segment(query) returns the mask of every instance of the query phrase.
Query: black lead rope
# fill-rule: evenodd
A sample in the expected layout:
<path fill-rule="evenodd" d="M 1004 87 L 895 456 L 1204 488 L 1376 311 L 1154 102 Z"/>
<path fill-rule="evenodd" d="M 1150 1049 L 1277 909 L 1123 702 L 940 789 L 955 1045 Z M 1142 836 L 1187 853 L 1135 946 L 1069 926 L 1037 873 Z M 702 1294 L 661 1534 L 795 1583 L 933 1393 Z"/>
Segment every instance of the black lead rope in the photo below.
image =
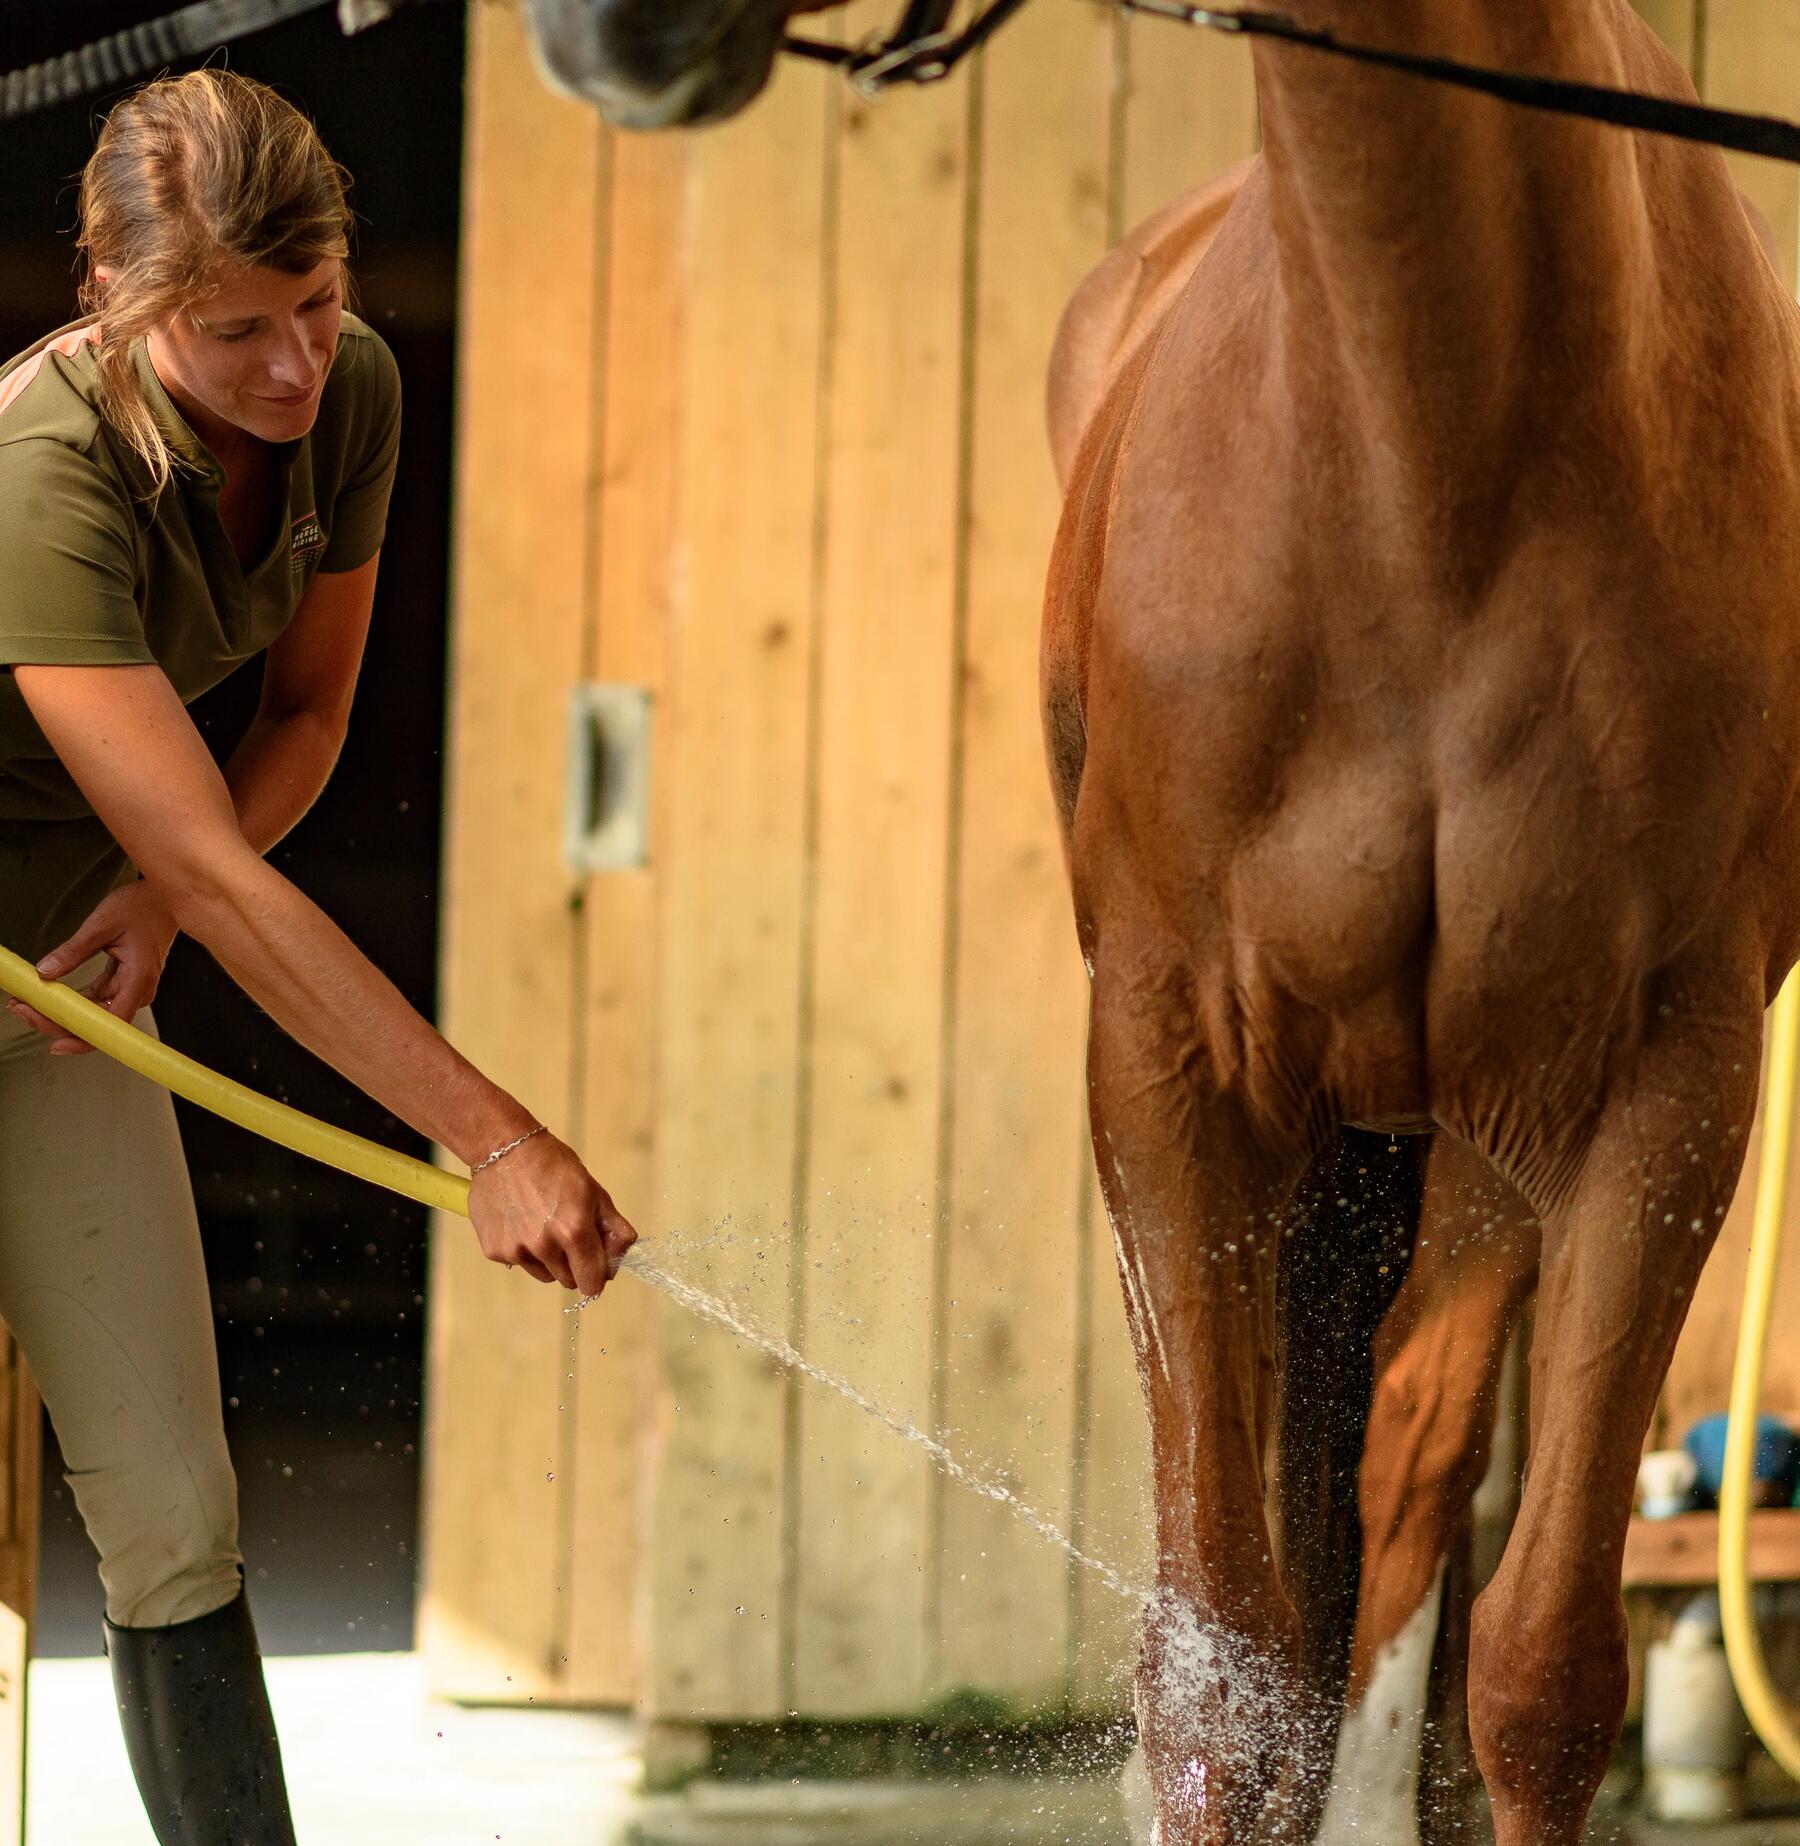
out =
<path fill-rule="evenodd" d="M 1218 9 L 1182 4 L 1180 0 L 1115 0 L 1125 10 L 1245 36 L 1267 37 L 1350 61 L 1420 76 L 1435 82 L 1486 94 L 1522 107 L 1619 126 L 1800 164 L 1800 124 L 1776 117 L 1729 110 L 1600 85 L 1467 64 L 1441 57 L 1387 50 L 1342 40 L 1328 30 L 1305 28 L 1287 15 L 1251 9 Z"/>
<path fill-rule="evenodd" d="M 1800 123 L 1576 81 L 1478 66 L 1436 56 L 1400 52 L 1340 39 L 1328 30 L 1304 27 L 1287 15 L 1251 8 L 1226 9 L 1185 4 L 1183 0 L 1115 0 L 1121 9 L 1242 36 L 1264 37 L 1353 62 L 1413 75 L 1536 110 L 1683 139 L 1800 165 Z M 207 54 L 220 46 L 331 3 L 327 0 L 194 0 L 165 16 L 0 76 L 0 122 L 125 84 L 174 62 Z M 982 46 L 1026 4 L 1026 0 L 994 0 L 959 33 L 947 29 L 956 0 L 909 0 L 899 26 L 887 40 L 855 47 L 787 37 L 783 47 L 791 53 L 838 67 L 868 95 L 897 85 L 939 82 Z M 377 18 L 402 0 L 361 0 L 344 17 L 364 8 Z"/>
<path fill-rule="evenodd" d="M 1329 30 L 1306 28 L 1288 15 L 1258 9 L 1205 7 L 1174 0 L 1112 0 L 1120 9 L 1236 35 L 1271 38 L 1302 48 L 1484 94 L 1515 105 L 1724 148 L 1800 165 L 1800 123 L 1611 87 L 1469 64 L 1446 58 L 1388 50 L 1339 38 Z M 997 0 L 962 32 L 908 38 L 909 17 L 888 40 L 854 48 L 789 37 L 784 49 L 838 67 L 866 94 L 875 95 L 892 86 L 938 82 L 981 46 L 1025 4 L 1025 0 Z"/>

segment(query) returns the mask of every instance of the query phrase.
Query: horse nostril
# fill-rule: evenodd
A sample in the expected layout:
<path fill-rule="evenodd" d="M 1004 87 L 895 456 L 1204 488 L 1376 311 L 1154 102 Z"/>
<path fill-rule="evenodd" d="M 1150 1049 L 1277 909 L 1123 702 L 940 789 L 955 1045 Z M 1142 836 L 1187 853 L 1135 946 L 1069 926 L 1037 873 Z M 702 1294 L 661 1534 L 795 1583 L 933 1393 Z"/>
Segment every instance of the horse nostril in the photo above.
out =
<path fill-rule="evenodd" d="M 596 103 L 611 122 L 628 128 L 659 128 L 724 118 L 750 100 L 768 79 L 787 9 L 781 0 L 526 0 L 524 9 L 541 68 L 551 84 Z"/>
<path fill-rule="evenodd" d="M 544 53 L 560 79 L 579 92 L 588 93 L 597 87 L 654 96 L 676 85 L 704 60 L 737 9 L 729 0 L 532 0 L 527 10 L 533 17 Z"/>

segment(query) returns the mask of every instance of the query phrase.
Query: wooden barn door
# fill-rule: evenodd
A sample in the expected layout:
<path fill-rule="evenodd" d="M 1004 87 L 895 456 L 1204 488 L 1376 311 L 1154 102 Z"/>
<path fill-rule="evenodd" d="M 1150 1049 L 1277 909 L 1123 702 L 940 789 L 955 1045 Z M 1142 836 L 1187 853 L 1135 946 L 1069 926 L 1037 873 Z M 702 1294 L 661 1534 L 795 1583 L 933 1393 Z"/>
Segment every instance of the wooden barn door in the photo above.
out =
<path fill-rule="evenodd" d="M 1255 149 L 1258 121 L 1244 46 L 1067 4 L 1027 9 L 956 82 L 870 108 L 816 68 L 791 67 L 743 119 L 694 137 L 611 137 L 589 109 L 544 90 L 511 6 L 472 7 L 444 990 L 449 1035 L 581 1148 L 676 1274 L 719 1293 L 956 1447 L 1133 1579 L 1145 1573 L 1144 1421 L 1083 1124 L 1083 991 L 1038 735 L 1035 657 L 1040 590 L 1058 503 L 1041 422 L 1044 373 L 1057 316 L 1080 276 L 1131 223 Z M 438 1227 L 432 1278 L 423 1643 L 438 1690 L 478 1700 L 636 1704 L 675 1724 L 896 1717 L 979 1694 L 1022 1716 L 1124 1709 L 1136 1611 L 989 1502 L 953 1491 L 913 1450 L 632 1282 L 578 1321 L 536 1286 L 481 1262 L 461 1222 Z M 645 861 L 597 871 L 565 851 L 568 709 L 596 681 L 649 701 L 652 827 Z M 1800 12 L 1791 0 L 1642 0 L 1713 102 L 1787 111 L 1800 68 Z M 1741 162 L 1739 180 L 1771 220 L 1791 274 L 1800 202 L 1792 169 Z M 1708 1284 L 1733 1294 L 1742 1247 L 1735 1213 Z M 855 6 L 847 33 L 886 23 L 888 8 Z M 1677 1374 L 1707 1339 L 1700 1308 Z"/>
<path fill-rule="evenodd" d="M 1078 281 L 1126 225 L 1254 148 L 1257 126 L 1243 47 L 1079 7 L 1029 9 L 964 80 L 871 109 L 819 69 L 791 66 L 745 118 L 699 137 L 610 137 L 589 110 L 542 89 L 511 7 L 472 8 L 443 1022 L 454 1040 L 578 1144 L 681 1276 L 722 1295 L 1007 1480 L 1035 1507 L 1136 1577 L 1145 1569 L 1144 1423 L 1083 1121 L 1084 991 L 1039 738 L 1035 637 L 1058 498 L 1043 426 L 1043 381 L 1056 320 Z M 423 1644 L 437 1689 L 473 1699 L 635 1703 L 676 1724 L 907 1715 L 971 1691 L 1023 1713 L 1119 1710 L 1134 1642 L 1130 1607 L 991 1503 L 957 1493 L 908 1446 L 629 1282 L 577 1325 L 541 1292 L 478 1261 L 463 1224 L 439 1226 L 432 1276 Z M 565 714 L 577 687 L 597 681 L 650 696 L 653 829 L 647 864 L 593 872 L 564 854 Z"/>

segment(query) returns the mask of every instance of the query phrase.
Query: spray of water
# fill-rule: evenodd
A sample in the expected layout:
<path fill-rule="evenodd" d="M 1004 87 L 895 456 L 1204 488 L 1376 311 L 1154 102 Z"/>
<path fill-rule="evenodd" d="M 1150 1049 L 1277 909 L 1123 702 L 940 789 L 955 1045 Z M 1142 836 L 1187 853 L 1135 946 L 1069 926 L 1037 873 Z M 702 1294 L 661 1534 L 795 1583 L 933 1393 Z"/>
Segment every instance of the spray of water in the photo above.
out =
<path fill-rule="evenodd" d="M 1145 1615 L 1155 1669 L 1138 1689 L 1140 1734 L 1147 1723 L 1157 1729 L 1178 1767 L 1169 1800 L 1176 1812 L 1204 1813 L 1213 1800 L 1212 1776 L 1221 1766 L 1254 1787 L 1268 1758 L 1296 1760 L 1317 1744 L 1316 1713 L 1294 1683 L 1245 1638 L 1179 1599 L 1130 1582 L 1112 1565 L 1081 1550 L 1061 1529 L 990 1474 L 960 1459 L 944 1442 L 873 1399 L 846 1378 L 820 1367 L 739 1308 L 672 1273 L 639 1243 L 625 1260 L 629 1272 L 697 1316 L 743 1340 L 783 1366 L 843 1398 L 894 1434 L 923 1450 L 935 1465 L 961 1486 L 1007 1508 L 1041 1538 L 1060 1549 L 1117 1595 L 1139 1606 Z M 1141 1746 L 1124 1773 L 1133 1837 L 1156 1846 L 1160 1826 L 1154 1819 L 1148 1775 Z M 587 1301 L 567 1310 L 578 1314 Z"/>
<path fill-rule="evenodd" d="M 1121 1598 L 1142 1603 L 1150 1592 L 1129 1582 L 1112 1565 L 1081 1550 L 1060 1528 L 993 1477 L 963 1462 L 940 1440 L 918 1427 L 912 1420 L 877 1403 L 848 1380 L 809 1361 L 788 1342 L 752 1320 L 738 1309 L 664 1269 L 640 1242 L 626 1257 L 625 1269 L 692 1312 L 749 1343 L 783 1366 L 837 1394 L 899 1437 L 923 1449 L 937 1467 L 961 1485 L 991 1501 L 1005 1506 L 1045 1541 L 1059 1548 Z M 566 1311 L 580 1312 L 586 1301 Z"/>

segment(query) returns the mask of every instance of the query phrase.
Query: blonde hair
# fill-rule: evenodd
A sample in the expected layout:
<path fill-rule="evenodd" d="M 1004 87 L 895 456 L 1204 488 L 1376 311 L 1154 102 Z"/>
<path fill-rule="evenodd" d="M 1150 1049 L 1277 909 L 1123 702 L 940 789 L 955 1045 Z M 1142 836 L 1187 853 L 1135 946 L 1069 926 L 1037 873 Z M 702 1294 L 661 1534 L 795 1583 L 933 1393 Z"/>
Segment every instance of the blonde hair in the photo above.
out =
<path fill-rule="evenodd" d="M 132 366 L 132 343 L 211 290 L 222 266 L 249 262 L 299 276 L 329 257 L 348 257 L 353 219 L 346 200 L 348 174 L 329 155 L 307 116 L 260 82 L 218 68 L 152 81 L 117 104 L 106 119 L 80 185 L 81 306 L 100 325 L 95 346 L 101 414 L 150 470 L 153 495 L 169 483 L 175 461 Z"/>

